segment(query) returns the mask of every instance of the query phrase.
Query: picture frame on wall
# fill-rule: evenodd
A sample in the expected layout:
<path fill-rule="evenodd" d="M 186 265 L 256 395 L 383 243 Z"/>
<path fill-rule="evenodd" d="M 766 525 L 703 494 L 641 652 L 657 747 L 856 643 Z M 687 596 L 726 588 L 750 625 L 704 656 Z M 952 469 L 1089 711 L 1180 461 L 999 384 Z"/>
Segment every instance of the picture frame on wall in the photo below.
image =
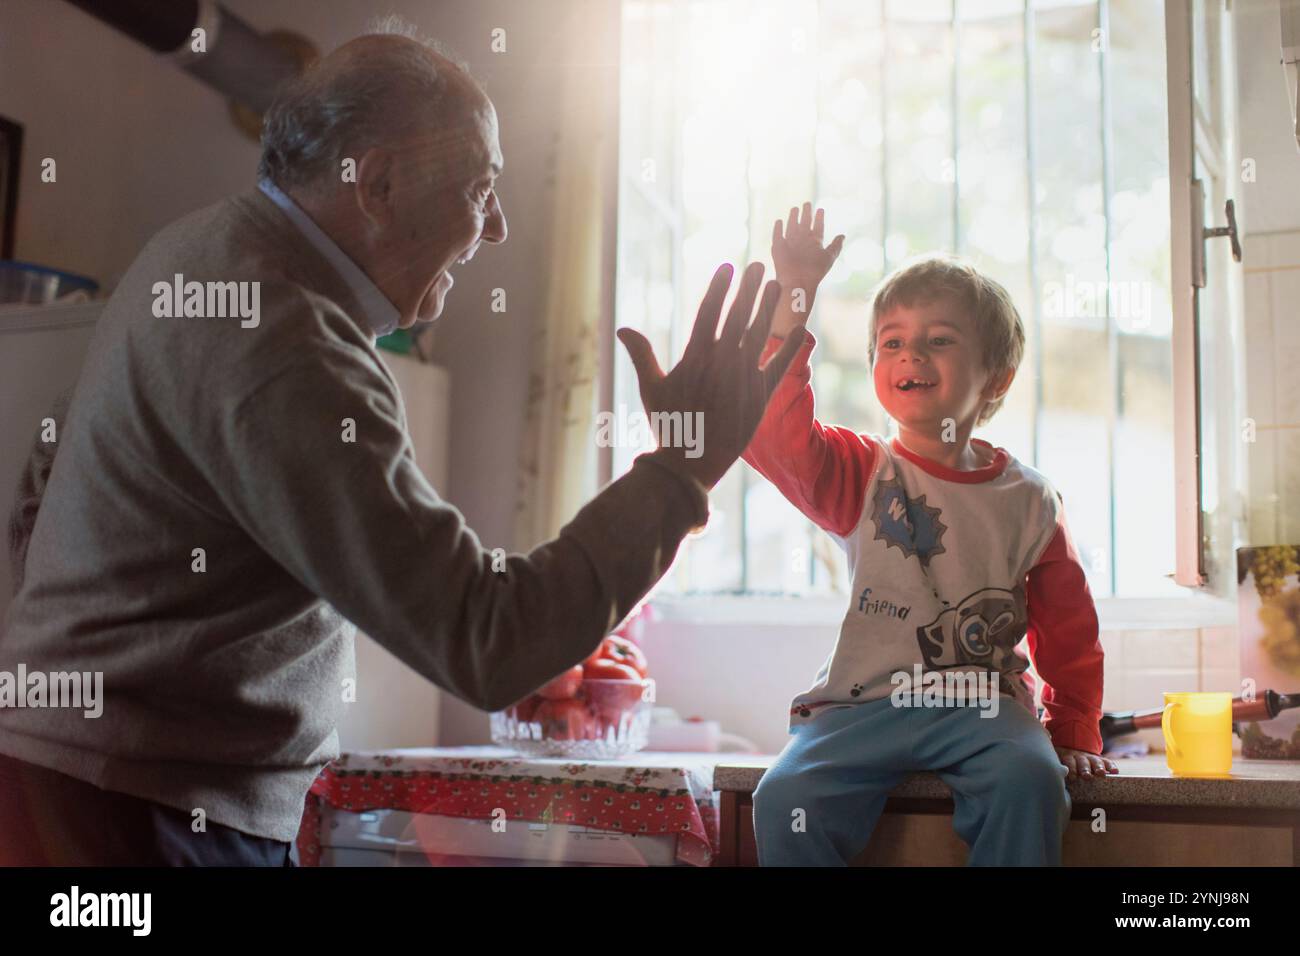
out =
<path fill-rule="evenodd" d="M 19 173 L 23 132 L 22 125 L 0 115 L 0 259 L 12 259 L 14 255 Z"/>

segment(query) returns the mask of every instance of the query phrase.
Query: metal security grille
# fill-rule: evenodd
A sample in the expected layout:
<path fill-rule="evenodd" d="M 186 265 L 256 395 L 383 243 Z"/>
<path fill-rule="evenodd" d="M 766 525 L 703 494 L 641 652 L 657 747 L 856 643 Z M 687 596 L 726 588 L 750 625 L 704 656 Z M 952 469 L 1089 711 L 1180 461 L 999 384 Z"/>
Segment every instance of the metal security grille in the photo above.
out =
<path fill-rule="evenodd" d="M 767 260 L 771 221 L 807 198 L 827 208 L 827 234 L 846 233 L 845 251 L 821 289 L 811 326 L 819 337 L 813 372 L 820 420 L 892 435 L 866 368 L 870 291 L 887 272 L 915 254 L 942 250 L 967 256 L 1011 291 L 1026 327 L 1026 354 L 1001 412 L 977 433 L 1043 471 L 1063 492 L 1075 537 L 1095 596 L 1177 596 L 1165 574 L 1173 564 L 1173 504 L 1151 489 L 1172 484 L 1168 175 L 1162 9 L 1147 0 L 625 0 L 622 57 L 618 300 L 616 321 L 645 331 L 662 359 L 677 360 L 708 276 L 719 261 Z M 839 550 L 748 467 L 739 464 L 713 492 L 714 518 L 706 535 L 688 542 L 662 589 L 682 593 L 836 593 L 846 581 Z M 639 410 L 634 373 L 621 353 L 615 367 L 615 402 Z M 644 448 L 614 448 L 615 475 Z"/>

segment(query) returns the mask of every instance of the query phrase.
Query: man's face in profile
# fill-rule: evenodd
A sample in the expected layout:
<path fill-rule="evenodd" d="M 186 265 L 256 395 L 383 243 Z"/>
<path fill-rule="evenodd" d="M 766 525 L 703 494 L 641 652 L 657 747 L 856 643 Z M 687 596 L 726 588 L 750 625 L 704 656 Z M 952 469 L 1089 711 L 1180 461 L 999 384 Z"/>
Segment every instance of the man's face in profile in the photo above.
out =
<path fill-rule="evenodd" d="M 473 257 L 482 242 L 499 243 L 507 237 L 506 219 L 494 187 L 504 163 L 499 143 L 496 111 L 485 96 L 476 108 L 467 109 L 456 124 L 410 141 L 400 154 L 399 186 L 390 252 L 392 268 L 403 270 L 405 291 L 397 305 L 401 314 L 399 326 L 406 329 L 418 322 L 431 322 L 442 313 L 446 295 L 454 281 L 450 270 Z"/>

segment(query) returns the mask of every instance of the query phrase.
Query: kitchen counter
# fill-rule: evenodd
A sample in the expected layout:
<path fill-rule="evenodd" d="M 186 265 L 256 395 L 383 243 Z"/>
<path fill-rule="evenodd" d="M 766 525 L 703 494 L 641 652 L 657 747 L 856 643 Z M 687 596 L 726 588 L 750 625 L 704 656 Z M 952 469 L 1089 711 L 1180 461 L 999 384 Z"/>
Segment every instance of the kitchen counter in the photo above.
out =
<path fill-rule="evenodd" d="M 1067 866 L 1300 866 L 1300 762 L 1234 759 L 1231 775 L 1222 779 L 1174 778 L 1161 753 L 1147 756 L 1114 759 L 1121 772 L 1098 780 L 1074 779 L 1066 781 L 1072 803 L 1071 822 L 1063 839 L 1062 862 Z M 952 791 L 935 773 L 910 773 L 891 793 L 869 846 L 852 862 L 852 866 L 963 865 L 968 850 L 951 830 Z M 721 798 L 722 847 L 717 866 L 757 866 L 753 829 L 753 793 L 775 755 L 724 755 L 714 770 L 714 786 Z"/>
<path fill-rule="evenodd" d="M 1174 778 L 1169 770 L 1163 754 L 1114 760 L 1121 772 L 1101 780 L 1074 779 L 1066 782 L 1073 801 L 1111 805 L 1250 808 L 1300 810 L 1300 761 L 1245 760 L 1235 756 L 1230 779 Z M 714 770 L 714 788 L 719 791 L 752 793 L 774 756 L 728 755 Z M 927 772 L 910 774 L 892 793 L 893 798 L 951 799 L 951 790 L 936 774 Z"/>

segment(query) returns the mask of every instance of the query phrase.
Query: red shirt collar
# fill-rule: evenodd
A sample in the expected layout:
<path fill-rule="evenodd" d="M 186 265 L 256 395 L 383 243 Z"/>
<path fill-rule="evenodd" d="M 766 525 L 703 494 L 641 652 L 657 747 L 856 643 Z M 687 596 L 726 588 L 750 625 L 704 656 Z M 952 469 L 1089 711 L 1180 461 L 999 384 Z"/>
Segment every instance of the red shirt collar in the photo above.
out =
<path fill-rule="evenodd" d="M 970 438 L 971 443 L 980 445 L 993 452 L 993 459 L 991 463 L 983 467 L 970 471 L 957 470 L 924 457 L 909 449 L 895 436 L 891 441 L 891 447 L 895 452 L 918 466 L 928 473 L 945 480 L 964 483 L 981 483 L 994 479 L 1003 472 L 1009 460 L 1009 454 L 1001 447 L 994 448 L 989 442 L 978 438 Z"/>

